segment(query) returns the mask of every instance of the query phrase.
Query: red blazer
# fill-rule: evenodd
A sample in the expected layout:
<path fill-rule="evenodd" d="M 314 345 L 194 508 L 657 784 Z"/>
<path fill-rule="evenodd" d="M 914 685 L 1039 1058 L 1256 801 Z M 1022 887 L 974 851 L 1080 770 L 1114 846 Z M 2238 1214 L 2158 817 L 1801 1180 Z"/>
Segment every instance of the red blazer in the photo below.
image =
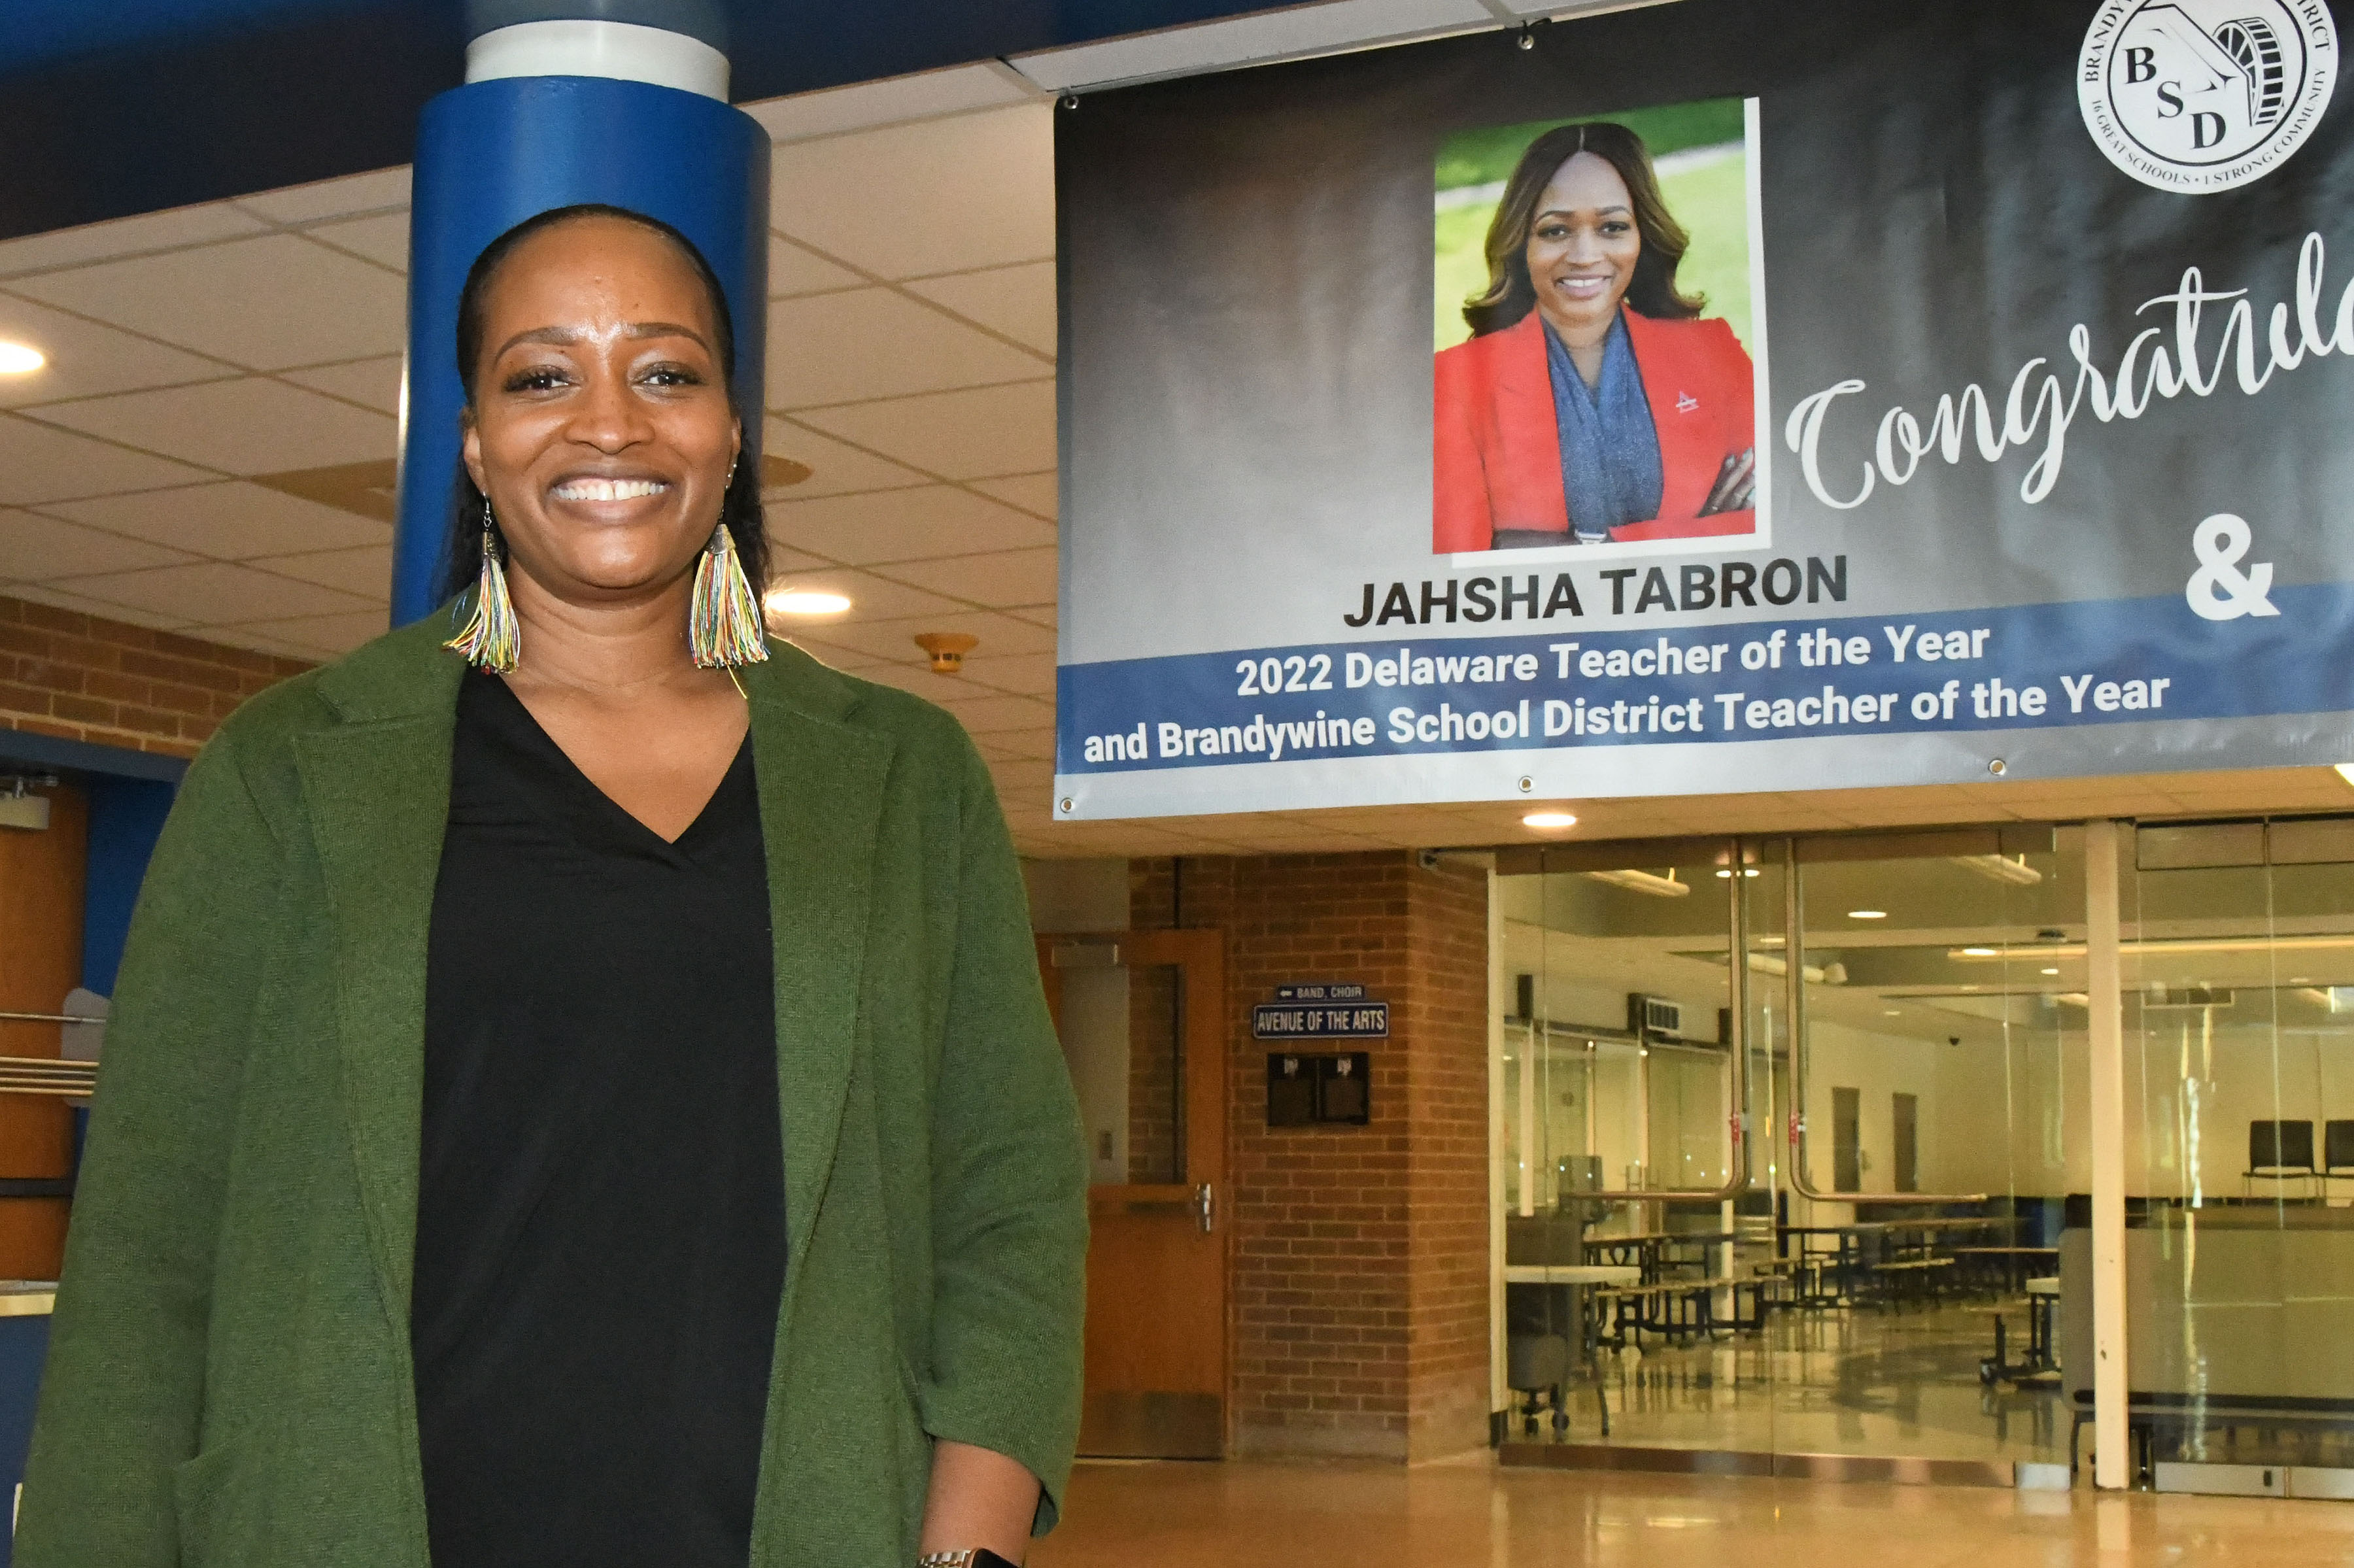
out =
<path fill-rule="evenodd" d="M 1558 432 L 1540 313 L 1532 309 L 1518 324 L 1437 353 L 1435 365 L 1434 550 L 1438 553 L 1489 550 L 1498 528 L 1569 532 Z M 1755 530 L 1754 509 L 1698 516 L 1725 457 L 1755 446 L 1753 364 L 1727 323 L 1719 318 L 1659 321 L 1626 310 L 1623 316 L 1657 429 L 1664 482 L 1659 517 L 1613 529 L 1613 541 L 1746 534 Z"/>

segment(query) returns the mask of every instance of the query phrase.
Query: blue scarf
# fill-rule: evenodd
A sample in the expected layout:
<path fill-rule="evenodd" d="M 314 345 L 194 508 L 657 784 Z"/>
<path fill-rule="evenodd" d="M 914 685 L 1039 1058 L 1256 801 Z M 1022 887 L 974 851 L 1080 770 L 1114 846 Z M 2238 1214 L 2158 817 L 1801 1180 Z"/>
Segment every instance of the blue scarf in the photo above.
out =
<path fill-rule="evenodd" d="M 1615 320 L 1606 340 L 1599 385 L 1590 389 L 1578 373 L 1568 349 L 1548 324 L 1543 331 L 1558 432 L 1563 482 L 1572 536 L 1578 543 L 1606 542 L 1610 528 L 1657 517 L 1663 492 L 1663 469 L 1656 429 L 1623 316 Z"/>

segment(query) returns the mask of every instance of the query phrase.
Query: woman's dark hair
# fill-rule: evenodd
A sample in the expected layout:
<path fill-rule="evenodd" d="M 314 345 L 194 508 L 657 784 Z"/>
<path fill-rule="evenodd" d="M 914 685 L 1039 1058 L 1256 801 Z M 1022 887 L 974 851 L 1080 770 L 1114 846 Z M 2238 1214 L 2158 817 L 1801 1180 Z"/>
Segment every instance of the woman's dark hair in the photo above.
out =
<path fill-rule="evenodd" d="M 1628 190 L 1641 248 L 1625 300 L 1638 313 L 1654 318 L 1682 319 L 1699 315 L 1705 298 L 1681 294 L 1675 287 L 1675 272 L 1690 245 L 1689 236 L 1665 206 L 1647 147 L 1634 132 L 1616 122 L 1592 122 L 1555 127 L 1532 142 L 1508 180 L 1484 242 L 1490 281 L 1485 292 L 1466 302 L 1462 313 L 1475 337 L 1507 329 L 1521 321 L 1536 305 L 1535 291 L 1527 269 L 1526 248 L 1541 199 L 1556 169 L 1581 151 L 1595 154 L 1613 165 Z"/>
<path fill-rule="evenodd" d="M 667 238 L 688 259 L 708 294 L 716 330 L 717 354 L 730 408 L 742 418 L 733 387 L 736 355 L 732 318 L 724 288 L 702 252 L 677 228 L 652 217 L 608 204 L 578 204 L 537 214 L 504 232 L 483 249 L 470 270 L 460 296 L 456 329 L 457 365 L 470 409 L 474 405 L 484 333 L 484 295 L 500 267 L 516 247 L 535 234 L 565 222 L 587 218 L 612 218 L 634 224 Z M 456 469 L 438 598 L 446 601 L 473 584 L 482 567 L 484 498 L 461 461 Z M 741 462 L 722 500 L 720 520 L 729 530 L 756 600 L 766 586 L 766 541 L 758 463 Z"/>

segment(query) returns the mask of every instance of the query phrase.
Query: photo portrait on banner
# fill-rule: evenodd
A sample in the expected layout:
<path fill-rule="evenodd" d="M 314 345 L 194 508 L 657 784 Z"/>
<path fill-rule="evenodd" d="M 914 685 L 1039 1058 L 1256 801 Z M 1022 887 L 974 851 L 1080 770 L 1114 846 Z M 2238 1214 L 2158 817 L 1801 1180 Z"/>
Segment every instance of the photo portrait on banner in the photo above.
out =
<path fill-rule="evenodd" d="M 1743 100 L 1717 99 L 1600 117 L 1472 129 L 1447 138 L 1436 159 L 1433 212 L 1435 302 L 1432 551 L 1443 555 L 1744 536 L 1762 544 L 1758 380 L 1763 350 L 1753 313 L 1752 137 Z"/>

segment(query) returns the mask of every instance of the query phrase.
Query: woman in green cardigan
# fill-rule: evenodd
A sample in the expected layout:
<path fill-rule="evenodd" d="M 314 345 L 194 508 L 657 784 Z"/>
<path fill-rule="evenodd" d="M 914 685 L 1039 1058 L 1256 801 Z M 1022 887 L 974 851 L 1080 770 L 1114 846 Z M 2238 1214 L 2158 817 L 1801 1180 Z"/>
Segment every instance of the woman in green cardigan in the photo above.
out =
<path fill-rule="evenodd" d="M 231 718 L 192 766 L 149 873 L 123 966 L 68 1255 L 15 1550 L 21 1568 L 885 1568 L 1013 1561 L 1055 1520 L 1076 1433 L 1087 1172 L 1071 1092 L 1043 1004 L 1015 861 L 984 768 L 953 719 L 762 640 L 756 603 L 764 556 L 756 474 L 741 470 L 726 299 L 695 248 L 662 224 L 612 208 L 572 208 L 527 222 L 484 251 L 461 299 L 459 362 L 469 397 L 453 554 L 468 577 L 463 631 L 435 617 L 264 694 Z"/>

